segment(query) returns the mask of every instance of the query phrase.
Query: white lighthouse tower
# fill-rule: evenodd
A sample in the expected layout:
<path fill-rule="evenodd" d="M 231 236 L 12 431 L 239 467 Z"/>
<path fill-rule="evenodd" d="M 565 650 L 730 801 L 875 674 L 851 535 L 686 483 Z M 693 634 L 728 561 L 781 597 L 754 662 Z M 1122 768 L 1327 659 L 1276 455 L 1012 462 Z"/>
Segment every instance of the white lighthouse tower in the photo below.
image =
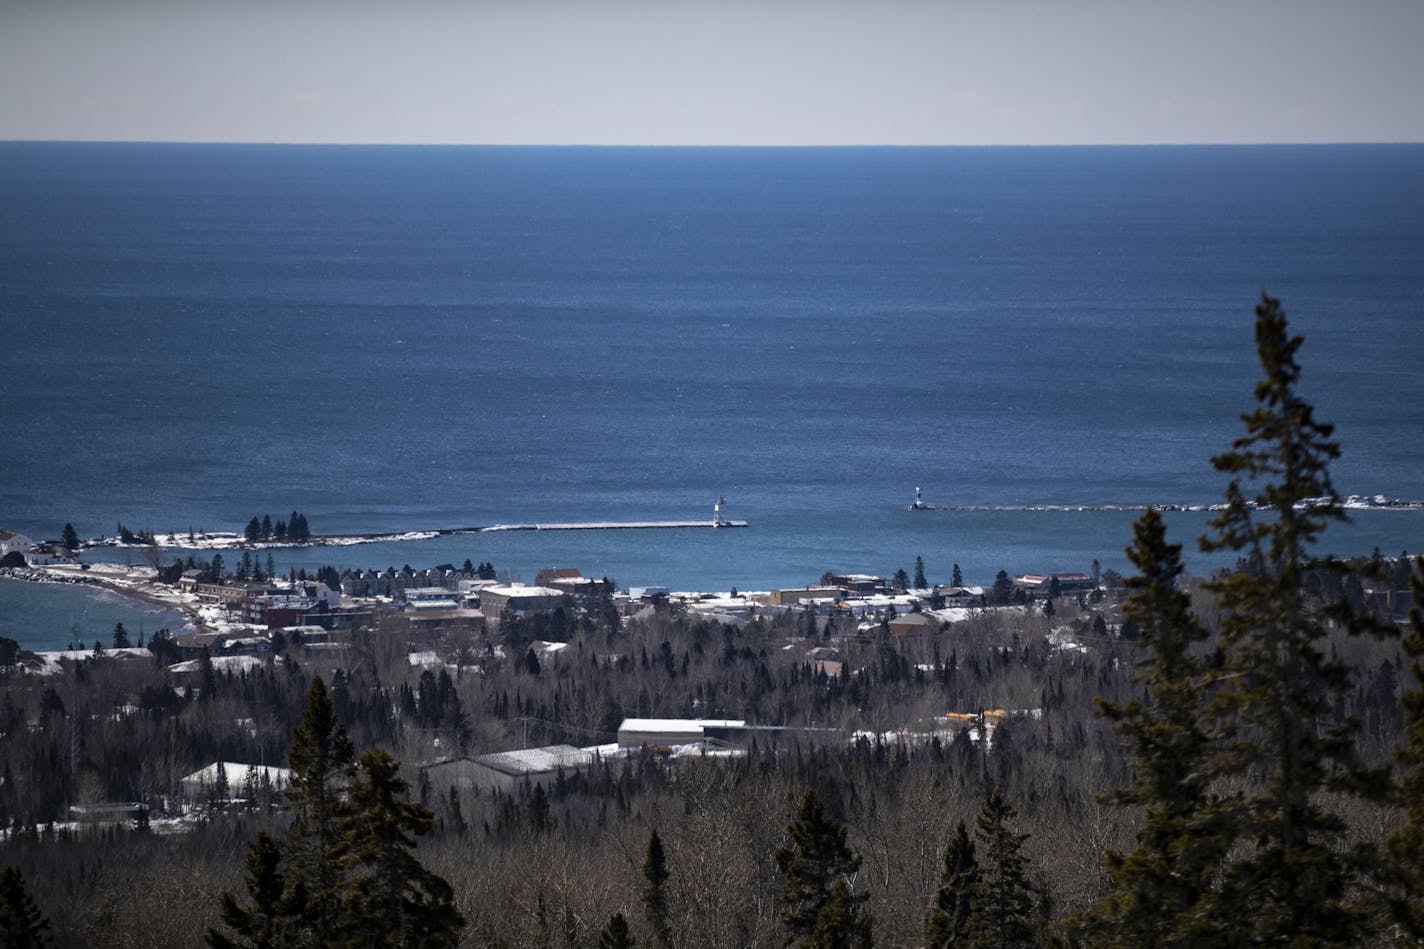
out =
<path fill-rule="evenodd" d="M 725 522 L 721 514 L 721 508 L 725 501 L 725 497 L 719 495 L 714 504 L 714 515 L 712 525 L 714 527 L 719 527 L 723 526 Z"/>

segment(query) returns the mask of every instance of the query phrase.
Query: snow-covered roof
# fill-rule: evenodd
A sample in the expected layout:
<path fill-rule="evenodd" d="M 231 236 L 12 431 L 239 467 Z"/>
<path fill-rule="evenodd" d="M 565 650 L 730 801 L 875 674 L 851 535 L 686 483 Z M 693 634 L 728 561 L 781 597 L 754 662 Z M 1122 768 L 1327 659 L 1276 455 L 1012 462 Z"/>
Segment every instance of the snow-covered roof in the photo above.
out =
<path fill-rule="evenodd" d="M 562 597 L 566 595 L 563 591 L 550 588 L 517 584 L 502 584 L 484 587 L 481 591 L 482 595 L 486 593 L 509 597 Z"/>
<path fill-rule="evenodd" d="M 234 762 L 221 762 L 230 791 L 240 790 L 250 769 L 255 769 L 259 782 L 265 772 L 269 782 L 275 787 L 284 787 L 290 782 L 291 769 Z M 217 783 L 219 762 L 215 762 L 182 778 L 182 784 L 201 784 L 212 785 Z"/>
<path fill-rule="evenodd" d="M 745 720 L 703 720 L 681 719 L 625 719 L 620 726 L 620 731 L 627 731 L 677 734 L 703 729 L 708 727 L 735 728 L 745 727 Z"/>
<path fill-rule="evenodd" d="M 591 763 L 593 756 L 591 752 L 568 745 L 556 745 L 537 748 L 525 749 L 481 755 L 473 759 L 478 763 L 505 774 L 519 776 L 548 773 L 563 768 L 574 768 L 586 766 Z"/>
<path fill-rule="evenodd" d="M 242 672 L 264 667 L 270 658 L 275 662 L 282 662 L 282 657 L 273 657 L 246 655 L 210 657 L 210 661 L 214 669 L 227 672 Z M 202 659 L 194 659 L 170 665 L 167 671 L 175 673 L 191 673 L 200 671 Z"/>

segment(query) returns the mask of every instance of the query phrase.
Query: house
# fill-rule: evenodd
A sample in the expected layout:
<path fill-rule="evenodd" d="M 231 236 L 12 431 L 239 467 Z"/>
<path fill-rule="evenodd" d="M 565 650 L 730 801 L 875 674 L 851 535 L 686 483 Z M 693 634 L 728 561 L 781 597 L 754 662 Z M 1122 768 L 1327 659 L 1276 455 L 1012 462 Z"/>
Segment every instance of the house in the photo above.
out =
<path fill-rule="evenodd" d="M 985 593 L 983 587 L 977 586 L 937 588 L 935 594 L 942 602 L 944 608 L 969 608 L 978 607 L 984 605 Z"/>
<path fill-rule="evenodd" d="M 41 543 L 31 545 L 25 552 L 25 558 L 30 565 L 39 566 L 45 566 L 57 564 L 72 564 L 77 562 L 76 556 L 61 544 L 55 543 Z"/>
<path fill-rule="evenodd" d="M 36 544 L 32 539 L 20 533 L 7 530 L 0 530 L 0 559 L 12 552 L 17 552 L 23 555 Z"/>
<path fill-rule="evenodd" d="M 939 620 L 924 613 L 911 612 L 906 614 L 901 614 L 890 620 L 888 624 L 890 632 L 895 635 L 903 635 L 911 633 L 931 633 L 938 632 L 941 625 Z"/>
<path fill-rule="evenodd" d="M 816 675 L 825 675 L 829 678 L 839 677 L 844 667 L 844 663 L 838 650 L 833 647 L 818 647 L 808 652 L 807 657 Z"/>
<path fill-rule="evenodd" d="M 575 568 L 551 568 L 541 569 L 535 576 L 535 586 L 553 586 L 553 580 L 583 579 L 580 569 Z"/>

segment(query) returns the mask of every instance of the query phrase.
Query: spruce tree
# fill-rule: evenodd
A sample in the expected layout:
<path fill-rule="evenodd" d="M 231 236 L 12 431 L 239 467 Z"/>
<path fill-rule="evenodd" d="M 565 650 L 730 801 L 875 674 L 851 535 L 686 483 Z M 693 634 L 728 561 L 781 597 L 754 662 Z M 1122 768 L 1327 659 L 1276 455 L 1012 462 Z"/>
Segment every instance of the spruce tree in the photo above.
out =
<path fill-rule="evenodd" d="M 832 945 L 834 939 L 869 932 L 870 918 L 860 909 L 866 894 L 854 895 L 852 887 L 861 859 L 847 846 L 845 826 L 826 815 L 820 797 L 812 790 L 807 790 L 787 831 L 788 842 L 775 852 L 775 862 L 785 882 L 779 899 L 782 920 L 786 928 L 785 945 L 801 947 Z"/>
<path fill-rule="evenodd" d="M 338 822 L 340 848 L 339 867 L 348 874 L 341 888 L 336 944 L 353 948 L 378 945 L 417 948 L 456 946 L 465 921 L 455 907 L 452 888 L 446 880 L 426 869 L 414 856 L 415 838 L 428 832 L 434 822 L 431 809 L 407 799 L 409 784 L 398 776 L 399 763 L 383 750 L 362 754 L 358 760 L 359 775 L 349 792 L 349 806 Z"/>
<path fill-rule="evenodd" d="M 1028 863 L 1021 850 L 1023 842 L 1030 835 L 1014 833 L 1011 824 L 1017 814 L 1004 798 L 1000 787 L 996 785 L 991 791 L 976 822 L 976 834 L 982 847 L 978 879 L 971 891 L 972 906 L 966 924 L 965 946 L 975 949 L 1030 949 L 1040 944 L 1035 924 L 1037 899 L 1028 875 Z"/>
<path fill-rule="evenodd" d="M 1394 756 L 1400 770 L 1396 783 L 1396 797 L 1404 812 L 1405 822 L 1387 841 L 1388 869 L 1391 879 L 1390 900 L 1395 920 L 1414 943 L 1424 943 L 1424 556 L 1414 559 L 1414 570 L 1410 578 L 1412 605 L 1409 611 L 1409 628 L 1402 642 L 1414 683 L 1402 697 L 1404 731 Z"/>
<path fill-rule="evenodd" d="M 925 945 L 931 949 L 950 949 L 965 945 L 968 921 L 973 909 L 973 897 L 979 877 L 974 844 L 962 819 L 945 851 L 943 873 L 926 921 Z"/>
<path fill-rule="evenodd" d="M 916 589 L 925 589 L 928 585 L 924 570 L 924 565 L 922 556 L 917 555 L 915 562 L 915 566 L 913 580 L 913 584 Z"/>
<path fill-rule="evenodd" d="M 331 937 L 339 906 L 342 876 L 338 861 L 342 851 L 337 822 L 346 813 L 343 792 L 352 779 L 353 749 L 320 677 L 314 678 L 300 727 L 294 730 L 288 761 L 292 773 L 286 790 L 287 808 L 293 816 L 287 842 L 288 884 L 294 894 L 294 903 L 302 908 L 302 921 L 312 943 L 325 946 Z"/>
<path fill-rule="evenodd" d="M 598 949 L 632 949 L 637 943 L 632 936 L 625 916 L 620 912 L 615 912 L 609 919 L 598 935 Z"/>
<path fill-rule="evenodd" d="M 17 867 L 11 866 L 0 870 L 0 945 L 12 949 L 39 949 L 52 945 L 48 934 L 49 922 L 40 911 L 26 890 L 21 872 Z"/>
<path fill-rule="evenodd" d="M 64 547 L 71 552 L 77 551 L 80 546 L 80 540 L 75 529 L 71 523 L 66 522 L 63 528 L 61 538 L 61 542 Z"/>
<path fill-rule="evenodd" d="M 1191 611 L 1188 594 L 1176 586 L 1182 573 L 1181 546 L 1166 543 L 1165 526 L 1157 510 L 1149 510 L 1134 524 L 1135 542 L 1126 552 L 1140 572 L 1126 581 L 1129 594 L 1123 604 L 1124 617 L 1138 624 L 1147 655 L 1139 665 L 1138 678 L 1146 687 L 1149 699 L 1118 703 L 1099 700 L 1100 709 L 1124 738 L 1135 761 L 1133 784 L 1111 794 L 1112 803 L 1143 808 L 1146 813 L 1137 835 L 1138 848 L 1130 854 L 1110 852 L 1105 857 L 1110 882 L 1103 900 L 1081 920 L 1095 946 L 1166 946 L 1194 944 L 1193 910 L 1209 890 L 1225 856 L 1218 838 L 1207 827 L 1214 808 L 1208 789 L 1207 766 L 1212 740 L 1205 725 L 1207 697 L 1201 662 L 1192 650 L 1209 635 Z"/>
<path fill-rule="evenodd" d="M 668 921 L 668 910 L 665 886 L 669 876 L 663 847 L 658 831 L 654 827 L 650 832 L 642 873 L 647 883 L 642 896 L 645 915 L 659 946 L 667 947 L 671 941 L 671 932 Z"/>
<path fill-rule="evenodd" d="M 287 936 L 294 919 L 285 895 L 285 881 L 281 869 L 282 857 L 279 842 L 264 832 L 259 832 L 250 846 L 247 861 L 246 886 L 248 902 L 245 906 L 229 893 L 223 893 L 220 899 L 220 918 L 236 935 L 236 939 L 215 928 L 209 930 L 206 939 L 212 949 L 275 949 L 288 944 Z"/>
<path fill-rule="evenodd" d="M 1314 946 L 1359 945 L 1369 932 L 1369 920 L 1356 903 L 1355 877 L 1371 861 L 1345 849 L 1345 824 L 1337 808 L 1348 799 L 1383 800 L 1389 790 L 1384 770 L 1364 768 L 1355 750 L 1356 722 L 1344 714 L 1351 687 L 1348 667 L 1323 651 L 1329 620 L 1348 616 L 1344 612 L 1316 609 L 1306 598 L 1306 570 L 1322 567 L 1309 553 L 1329 523 L 1346 519 L 1327 467 L 1340 453 L 1331 426 L 1315 421 L 1312 407 L 1295 392 L 1301 369 L 1294 358 L 1303 340 L 1289 335 L 1280 302 L 1264 295 L 1256 310 L 1255 336 L 1264 377 L 1255 387 L 1256 409 L 1242 416 L 1247 433 L 1211 462 L 1230 477 L 1224 510 L 1210 522 L 1214 532 L 1201 540 L 1204 551 L 1235 551 L 1245 560 L 1245 568 L 1210 584 L 1224 612 L 1218 639 L 1224 657 L 1216 706 L 1218 724 L 1230 733 L 1215 771 L 1227 780 L 1250 776 L 1256 788 L 1242 799 L 1228 831 L 1246 851 L 1229 865 L 1209 914 L 1222 942 L 1283 943 Z"/>

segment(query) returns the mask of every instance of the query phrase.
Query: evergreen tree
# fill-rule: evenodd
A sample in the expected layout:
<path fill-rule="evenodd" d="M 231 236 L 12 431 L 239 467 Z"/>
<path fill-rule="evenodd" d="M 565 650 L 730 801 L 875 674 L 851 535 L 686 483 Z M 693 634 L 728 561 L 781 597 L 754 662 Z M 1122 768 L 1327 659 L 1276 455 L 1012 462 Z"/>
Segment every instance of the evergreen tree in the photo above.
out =
<path fill-rule="evenodd" d="M 968 921 L 973 909 L 973 897 L 979 876 L 974 845 L 965 824 L 961 819 L 945 852 L 943 873 L 926 921 L 926 944 L 929 949 L 950 949 L 965 945 Z"/>
<path fill-rule="evenodd" d="M 917 555 L 915 561 L 915 565 L 913 581 L 914 588 L 919 589 L 924 589 L 928 587 L 928 583 L 924 571 L 924 565 L 922 556 Z"/>
<path fill-rule="evenodd" d="M 1039 944 L 1035 924 L 1035 893 L 1029 879 L 1027 861 L 1020 850 L 1028 835 L 1015 833 L 1010 825 L 1016 816 L 1015 810 L 1005 801 L 1000 786 L 994 786 L 976 822 L 976 835 L 982 846 L 982 860 L 979 866 L 979 877 L 971 891 L 972 906 L 967 921 L 964 945 L 976 949 L 1029 949 Z"/>
<path fill-rule="evenodd" d="M 294 732 L 288 760 L 291 774 L 286 790 L 287 808 L 294 815 L 287 839 L 288 885 L 293 891 L 295 904 L 302 908 L 302 924 L 313 943 L 326 946 L 334 930 L 339 905 L 342 876 L 339 861 L 342 849 L 336 824 L 345 812 L 342 790 L 349 785 L 352 775 L 353 749 L 320 676 L 313 680 L 300 726 Z"/>
<path fill-rule="evenodd" d="M 654 827 L 650 832 L 642 873 L 647 883 L 642 896 L 645 916 L 654 933 L 658 945 L 665 947 L 671 943 L 671 932 L 668 920 L 668 910 L 665 887 L 669 875 L 666 865 L 664 849 L 657 831 Z"/>
<path fill-rule="evenodd" d="M 253 543 L 257 541 L 261 534 L 261 525 L 255 515 L 248 523 L 244 530 L 244 538 L 249 543 Z"/>
<path fill-rule="evenodd" d="M 951 585 L 955 587 L 963 587 L 963 579 L 959 563 L 953 565 Z"/>
<path fill-rule="evenodd" d="M 1318 566 L 1308 552 L 1330 522 L 1346 519 L 1327 467 L 1340 453 L 1330 426 L 1314 420 L 1312 407 L 1297 395 L 1299 336 L 1290 337 L 1278 301 L 1264 295 L 1256 310 L 1255 340 L 1265 377 L 1256 386 L 1257 409 L 1243 416 L 1246 433 L 1212 464 L 1231 477 L 1223 511 L 1210 522 L 1215 533 L 1201 540 L 1204 551 L 1238 551 L 1247 567 L 1211 584 L 1224 611 L 1219 637 L 1224 658 L 1217 709 L 1219 723 L 1232 730 L 1217 769 L 1225 779 L 1252 774 L 1260 791 L 1243 798 L 1230 832 L 1248 850 L 1232 863 L 1216 893 L 1212 916 L 1225 941 L 1325 946 L 1360 944 L 1369 930 L 1368 919 L 1355 903 L 1355 877 L 1369 859 L 1345 850 L 1345 821 L 1323 798 L 1383 800 L 1389 787 L 1383 770 L 1364 768 L 1355 750 L 1356 723 L 1344 714 L 1350 687 L 1349 668 L 1322 652 L 1328 618 L 1344 619 L 1347 613 L 1312 609 L 1306 598 L 1306 570 Z"/>
<path fill-rule="evenodd" d="M 113 647 L 116 649 L 125 648 L 129 648 L 132 644 L 129 638 L 125 627 L 122 622 L 117 622 L 113 634 Z"/>
<path fill-rule="evenodd" d="M 803 794 L 796 816 L 788 826 L 787 842 L 775 852 L 775 861 L 784 881 L 780 900 L 782 920 L 786 928 L 785 946 L 805 947 L 835 945 L 834 939 L 842 936 L 847 939 L 869 930 L 870 920 L 859 908 L 866 895 L 853 896 L 853 881 L 861 860 L 847 846 L 845 826 L 826 815 L 820 797 L 811 789 Z"/>
<path fill-rule="evenodd" d="M 871 917 L 859 909 L 859 901 L 852 893 L 844 878 L 835 881 L 828 900 L 819 913 L 809 939 L 803 944 L 809 949 L 871 949 L 873 943 Z"/>
<path fill-rule="evenodd" d="M 409 784 L 398 776 L 399 764 L 385 751 L 371 751 L 358 758 L 359 776 L 349 790 L 349 807 L 338 822 L 341 852 L 338 865 L 349 875 L 342 885 L 336 945 L 352 947 L 395 946 L 419 949 L 456 946 L 465 921 L 454 905 L 453 891 L 447 881 L 426 869 L 414 856 L 415 838 L 430 831 L 434 816 L 426 806 L 407 800 Z"/>
<path fill-rule="evenodd" d="M 549 815 L 549 802 L 541 784 L 535 784 L 530 794 L 528 805 L 528 824 L 530 833 L 536 836 L 543 834 L 549 829 L 550 820 Z"/>
<path fill-rule="evenodd" d="M 898 568 L 892 578 L 892 588 L 897 591 L 903 592 L 908 588 L 910 579 L 909 576 L 903 568 Z"/>
<path fill-rule="evenodd" d="M 1409 611 L 1409 629 L 1402 641 L 1414 684 L 1403 696 L 1404 731 L 1394 757 L 1401 769 L 1396 785 L 1396 796 L 1404 811 L 1405 823 L 1387 840 L 1388 868 L 1391 879 L 1391 900 L 1394 917 L 1406 934 L 1418 944 L 1424 942 L 1424 556 L 1416 559 L 1410 581 L 1412 605 Z"/>
<path fill-rule="evenodd" d="M 613 914 L 600 932 L 598 938 L 598 949 L 631 949 L 637 944 L 630 932 L 626 918 L 620 911 Z"/>
<path fill-rule="evenodd" d="M 1136 764 L 1132 786 L 1115 790 L 1111 802 L 1146 809 L 1137 837 L 1139 847 L 1132 854 L 1107 853 L 1109 888 L 1101 902 L 1081 920 L 1095 946 L 1192 946 L 1211 935 L 1194 932 L 1195 907 L 1209 891 L 1225 855 L 1206 821 L 1214 811 L 1207 778 L 1211 739 L 1204 725 L 1207 700 L 1200 662 L 1191 649 L 1208 636 L 1191 611 L 1189 596 L 1176 585 L 1183 570 L 1179 545 L 1167 544 L 1164 524 L 1158 511 L 1149 509 L 1134 525 L 1135 543 L 1126 552 L 1140 572 L 1126 581 L 1129 594 L 1123 605 L 1124 615 L 1138 625 L 1147 653 L 1137 674 L 1151 698 L 1118 704 L 1099 700 L 1100 708 L 1127 742 Z"/>
<path fill-rule="evenodd" d="M 80 546 L 80 540 L 75 529 L 71 523 L 66 522 L 63 528 L 61 538 L 61 542 L 64 547 L 71 552 L 77 551 Z"/>
<path fill-rule="evenodd" d="M 272 522 L 270 516 L 264 514 L 260 526 L 260 536 L 262 540 L 267 540 L 272 537 L 273 529 Z"/>
<path fill-rule="evenodd" d="M 23 878 L 18 868 L 11 866 L 0 870 L 0 945 L 12 949 L 38 949 L 52 945 L 48 933 L 49 921 L 43 916 L 25 888 Z"/>
<path fill-rule="evenodd" d="M 245 906 L 229 893 L 223 893 L 220 899 L 220 917 L 223 923 L 237 935 L 235 939 L 214 928 L 209 930 L 206 938 L 209 945 L 215 949 L 275 949 L 288 944 L 287 936 L 294 919 L 285 897 L 285 882 L 281 868 L 282 858 L 279 842 L 264 832 L 259 832 L 249 848 L 245 886 L 247 891 L 248 902 Z"/>

